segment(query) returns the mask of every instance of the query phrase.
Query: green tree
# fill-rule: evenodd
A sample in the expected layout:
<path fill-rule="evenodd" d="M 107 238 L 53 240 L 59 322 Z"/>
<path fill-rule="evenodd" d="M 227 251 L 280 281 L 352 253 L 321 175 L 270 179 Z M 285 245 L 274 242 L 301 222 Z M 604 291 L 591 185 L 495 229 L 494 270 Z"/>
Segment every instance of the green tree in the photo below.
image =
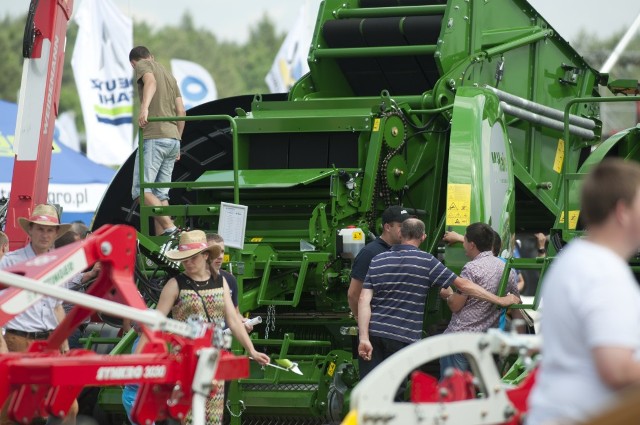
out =
<path fill-rule="evenodd" d="M 606 38 L 600 39 L 593 35 L 585 31 L 581 31 L 576 42 L 573 46 L 587 61 L 590 65 L 596 69 L 600 69 L 611 54 L 626 31 L 622 30 Z M 614 79 L 640 79 L 640 35 L 636 35 L 629 44 L 621 55 L 618 61 L 609 73 Z"/>
<path fill-rule="evenodd" d="M 192 16 L 186 12 L 176 24 L 159 27 L 154 27 L 143 21 L 134 21 L 134 45 L 147 45 L 158 61 L 169 67 L 171 58 L 185 59 L 198 63 L 210 72 L 216 83 L 219 98 L 228 97 L 242 94 L 263 93 L 268 91 L 264 79 L 284 38 L 283 34 L 277 34 L 273 21 L 266 14 L 251 32 L 249 40 L 244 44 L 233 42 L 219 41 L 215 35 L 206 29 L 196 27 Z M 0 21 L 0 90 L 0 99 L 17 102 L 20 87 L 23 61 L 22 54 L 22 41 L 26 15 L 26 7 L 24 16 L 16 17 L 6 17 Z M 78 28 L 75 22 L 70 22 L 67 34 L 66 49 L 60 96 L 59 112 L 73 110 L 76 115 L 79 131 L 84 132 L 81 107 L 70 62 L 73 55 Z"/>
<path fill-rule="evenodd" d="M 11 18 L 7 16 L 1 21 L 0 30 L 0 98 L 9 101 L 16 102 L 20 86 L 23 60 L 22 55 L 22 45 L 24 26 L 26 16 L 22 18 Z"/>

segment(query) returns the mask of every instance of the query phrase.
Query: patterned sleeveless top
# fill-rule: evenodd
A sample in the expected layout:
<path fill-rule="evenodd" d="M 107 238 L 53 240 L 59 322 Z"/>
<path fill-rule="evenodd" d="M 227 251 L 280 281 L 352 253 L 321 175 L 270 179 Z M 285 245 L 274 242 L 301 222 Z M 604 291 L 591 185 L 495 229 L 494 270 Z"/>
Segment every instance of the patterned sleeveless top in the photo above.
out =
<path fill-rule="evenodd" d="M 172 317 L 176 320 L 185 321 L 190 317 L 197 317 L 204 321 L 220 319 L 224 319 L 223 279 L 221 274 L 214 278 L 213 275 L 202 287 L 184 274 L 181 274 L 176 277 L 179 289 L 179 294 L 175 304 L 172 308 Z"/>
<path fill-rule="evenodd" d="M 175 320 L 185 321 L 190 317 L 196 316 L 204 321 L 214 321 L 218 319 L 224 320 L 223 278 L 220 274 L 216 277 L 211 277 L 204 285 L 200 286 L 184 274 L 179 274 L 176 278 L 179 289 L 179 295 L 171 311 Z M 224 406 L 224 381 L 215 381 L 214 386 L 216 391 L 214 396 L 207 399 L 205 410 L 205 424 L 210 425 L 222 425 Z M 185 425 L 192 425 L 191 410 L 185 420 Z"/>

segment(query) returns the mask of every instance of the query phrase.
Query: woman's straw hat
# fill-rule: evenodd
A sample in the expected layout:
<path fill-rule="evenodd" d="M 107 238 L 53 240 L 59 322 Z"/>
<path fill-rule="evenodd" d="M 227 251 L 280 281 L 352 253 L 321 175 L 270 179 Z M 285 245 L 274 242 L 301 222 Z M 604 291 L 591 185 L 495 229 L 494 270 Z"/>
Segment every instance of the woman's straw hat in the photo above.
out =
<path fill-rule="evenodd" d="M 210 251 L 210 258 L 217 258 L 220 254 L 222 250 L 221 246 L 215 243 L 210 245 L 207 242 L 206 234 L 200 230 L 182 232 L 179 239 L 178 249 L 169 251 L 165 254 L 169 259 L 179 261 L 187 259 L 206 250 Z"/>
<path fill-rule="evenodd" d="M 18 220 L 20 225 L 25 232 L 29 233 L 30 223 L 46 226 L 53 226 L 57 227 L 57 237 L 61 236 L 69 231 L 71 227 L 71 224 L 60 224 L 57 211 L 53 205 L 45 204 L 39 204 L 34 209 L 30 217 L 28 218 L 20 217 Z"/>

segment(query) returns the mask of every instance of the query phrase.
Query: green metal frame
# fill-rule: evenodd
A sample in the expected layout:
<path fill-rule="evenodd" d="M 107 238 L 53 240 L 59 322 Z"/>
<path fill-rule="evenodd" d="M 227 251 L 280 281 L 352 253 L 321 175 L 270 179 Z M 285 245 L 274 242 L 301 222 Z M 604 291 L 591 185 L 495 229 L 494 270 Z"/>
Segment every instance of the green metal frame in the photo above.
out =
<path fill-rule="evenodd" d="M 297 360 L 304 377 L 251 364 L 251 377 L 231 384 L 229 400 L 233 411 L 238 413 L 244 400 L 244 416 L 231 418 L 234 425 L 239 425 L 244 417 L 286 416 L 323 417 L 334 400 L 330 398 L 338 383 L 345 401 L 356 382 L 357 361 L 351 355 L 352 336 L 340 334 L 340 328 L 356 326 L 346 300 L 352 259 L 341 257 L 337 234 L 342 227 L 357 226 L 365 233 L 380 234 L 380 214 L 389 204 L 401 204 L 414 210 L 425 223 L 427 235 L 423 248 L 435 255 L 444 251 L 446 265 L 458 272 L 467 261 L 460 246 L 441 248 L 441 238 L 447 224 L 449 184 L 470 185 L 470 221 L 486 221 L 499 231 L 509 252 L 514 229 L 558 231 L 564 240 L 576 235 L 558 224 L 563 210 L 568 223 L 581 175 L 617 146 L 628 157 L 640 157 L 640 147 L 623 145 L 623 136 L 601 143 L 581 165 L 579 151 L 594 145 L 601 137 L 595 86 L 607 79 L 591 68 L 526 1 L 455 1 L 429 6 L 360 7 L 359 0 L 325 0 L 321 5 L 308 57 L 310 72 L 293 85 L 286 101 L 269 101 L 256 94 L 248 111 L 238 108 L 235 117 L 224 115 L 154 118 L 148 121 L 226 121 L 232 136 L 233 163 L 225 169 L 208 170 L 194 180 L 161 184 L 144 182 L 140 172 L 140 190 L 156 187 L 185 188 L 197 199 L 192 205 L 148 206 L 141 201 L 140 251 L 164 268 L 157 248 L 165 239 L 149 236 L 148 217 L 169 214 L 180 220 L 192 219 L 205 230 L 215 230 L 219 224 L 220 202 L 235 202 L 249 207 L 244 249 L 229 249 L 229 268 L 237 277 L 241 312 L 266 316 L 271 328 L 269 339 L 259 326 L 252 336 L 257 347 L 265 347 L 276 358 Z M 563 133 L 505 114 L 497 97 L 484 86 L 492 86 L 530 101 L 565 112 L 565 125 L 570 111 L 595 121 L 595 141 L 584 141 L 564 131 L 564 150 L 558 149 Z M 330 47 L 323 35 L 326 22 L 342 19 L 365 38 L 365 19 L 398 18 L 389 44 L 363 42 L 363 47 Z M 284 156 L 303 151 L 306 143 L 325 144 L 322 154 L 336 162 L 349 155 L 348 167 L 331 163 L 308 166 L 270 166 L 267 161 L 251 162 L 255 143 L 274 144 Z M 414 17 L 440 17 L 437 37 L 423 44 L 409 44 L 407 23 Z M 544 275 L 555 254 L 554 248 L 547 259 L 508 259 L 498 293 L 504 294 L 511 269 L 538 270 Z M 426 305 L 425 330 L 445 326 L 450 313 L 433 289 Z M 393 86 L 394 79 L 404 71 L 421 72 L 433 62 L 432 73 L 413 92 Z M 507 181 L 503 199 L 489 201 L 492 166 L 502 170 Z M 353 78 L 368 78 L 369 70 L 388 84 L 358 97 Z M 298 391 L 279 391 L 280 385 L 309 385 Z M 538 308 L 540 285 L 533 303 L 512 308 Z M 504 64 L 503 78 L 496 82 L 496 64 Z M 500 136 L 500 150 L 492 145 L 492 134 Z M 238 354 L 245 352 L 235 340 L 231 349 Z M 556 170 L 560 151 L 564 154 L 561 170 Z M 503 210 L 491 209 L 491 202 L 499 203 Z M 452 227 L 463 234 L 464 224 Z M 154 273 L 143 264 L 143 274 Z M 139 132 L 139 152 L 144 140 Z M 288 157 L 276 164 L 290 164 Z M 140 154 L 139 169 L 145 168 Z M 520 379 L 515 371 L 509 379 Z"/>

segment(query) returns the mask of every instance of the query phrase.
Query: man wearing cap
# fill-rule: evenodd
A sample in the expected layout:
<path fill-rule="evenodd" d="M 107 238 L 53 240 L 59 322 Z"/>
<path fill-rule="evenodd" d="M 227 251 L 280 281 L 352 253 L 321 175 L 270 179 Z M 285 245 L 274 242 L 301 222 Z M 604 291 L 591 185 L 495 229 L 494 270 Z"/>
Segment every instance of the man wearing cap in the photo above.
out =
<path fill-rule="evenodd" d="M 387 208 L 382 215 L 382 234 L 373 241 L 367 244 L 358 254 L 354 260 L 351 272 L 351 279 L 348 291 L 348 299 L 349 305 L 354 317 L 357 321 L 358 313 L 358 302 L 371 261 L 375 256 L 390 249 L 392 245 L 400 243 L 400 233 L 401 225 L 406 219 L 412 217 L 404 207 L 395 205 Z"/>
<path fill-rule="evenodd" d="M 395 205 L 384 210 L 382 214 L 382 234 L 373 241 L 368 243 L 358 254 L 354 260 L 351 272 L 351 279 L 348 291 L 348 302 L 354 318 L 358 321 L 358 303 L 365 279 L 372 259 L 379 254 L 388 251 L 392 245 L 400 243 L 400 230 L 402 222 L 411 216 L 402 206 Z M 358 358 L 359 366 L 359 370 L 365 370 L 368 365 L 364 363 L 363 359 L 357 356 L 357 347 L 359 340 L 354 339 L 353 355 Z"/>
<path fill-rule="evenodd" d="M 6 324 L 4 338 L 9 352 L 25 352 L 32 341 L 37 340 L 47 339 L 50 334 L 65 317 L 65 313 L 61 301 L 48 297 L 41 297 L 37 302 Z M 60 224 L 57 211 L 53 205 L 41 204 L 35 207 L 32 214 L 29 218 L 19 217 L 19 223 L 22 228 L 29 236 L 29 243 L 23 248 L 7 253 L 0 261 L 0 269 L 4 269 L 50 251 L 53 247 L 56 239 L 70 230 L 71 224 Z M 73 404 L 65 421 L 75 422 L 75 418 L 77 411 L 77 403 Z M 14 423 L 7 418 L 6 410 L 4 408 L 0 419 L 0 425 L 10 424 Z M 66 340 L 60 348 L 61 352 L 68 352 L 68 343 Z"/>
<path fill-rule="evenodd" d="M 499 297 L 467 279 L 459 277 L 447 268 L 432 255 L 419 249 L 425 238 L 425 225 L 420 219 L 410 218 L 401 223 L 401 243 L 394 246 L 388 251 L 380 254 L 372 259 L 359 300 L 359 310 L 358 325 L 360 341 L 358 351 L 361 358 L 365 360 L 364 367 L 359 371 L 361 379 L 376 366 L 399 350 L 422 338 L 424 310 L 428 290 L 434 286 L 445 292 L 452 284 L 465 295 L 483 300 L 506 307 L 520 302 L 519 298 L 511 293 L 503 297 Z"/>

